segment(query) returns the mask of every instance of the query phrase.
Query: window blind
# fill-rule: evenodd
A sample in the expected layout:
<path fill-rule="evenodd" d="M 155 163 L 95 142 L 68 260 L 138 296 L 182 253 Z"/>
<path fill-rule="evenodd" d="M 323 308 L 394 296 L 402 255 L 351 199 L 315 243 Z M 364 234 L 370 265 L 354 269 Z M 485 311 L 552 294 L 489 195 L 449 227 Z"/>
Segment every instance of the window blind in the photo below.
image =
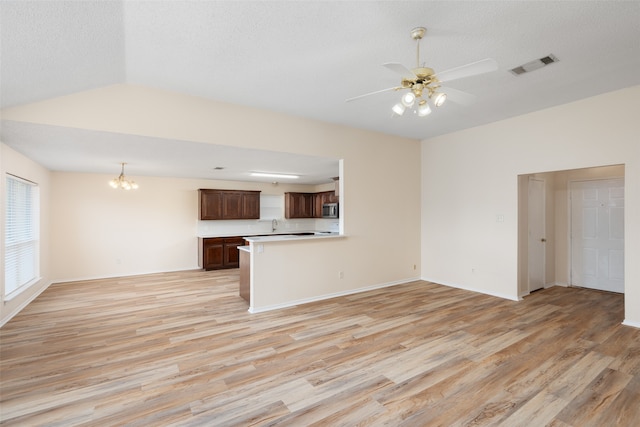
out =
<path fill-rule="evenodd" d="M 5 244 L 5 285 L 4 292 L 6 296 L 12 292 L 34 281 L 38 275 L 38 246 L 39 235 L 38 224 L 39 220 L 38 189 L 36 184 L 11 175 L 6 175 Z"/>

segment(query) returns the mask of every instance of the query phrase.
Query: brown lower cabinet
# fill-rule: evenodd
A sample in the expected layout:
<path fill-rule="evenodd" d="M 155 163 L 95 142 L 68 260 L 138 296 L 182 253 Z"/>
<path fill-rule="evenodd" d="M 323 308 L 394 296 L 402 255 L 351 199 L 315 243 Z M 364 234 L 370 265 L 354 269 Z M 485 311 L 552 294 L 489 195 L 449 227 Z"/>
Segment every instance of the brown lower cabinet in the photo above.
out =
<path fill-rule="evenodd" d="M 238 246 L 244 245 L 244 239 L 241 237 L 227 237 L 223 238 L 198 238 L 198 262 L 200 267 L 206 270 L 226 269 L 239 267 L 239 259 Z"/>

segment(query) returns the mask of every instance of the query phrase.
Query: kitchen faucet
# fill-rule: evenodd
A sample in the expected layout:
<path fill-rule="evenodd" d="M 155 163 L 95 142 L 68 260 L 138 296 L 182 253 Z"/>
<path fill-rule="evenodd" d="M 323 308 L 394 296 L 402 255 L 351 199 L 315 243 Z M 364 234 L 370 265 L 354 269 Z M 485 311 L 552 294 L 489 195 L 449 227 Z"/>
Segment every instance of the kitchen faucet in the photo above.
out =
<path fill-rule="evenodd" d="M 273 233 L 276 229 L 278 224 L 278 221 L 275 219 L 273 219 L 272 222 L 272 231 Z"/>

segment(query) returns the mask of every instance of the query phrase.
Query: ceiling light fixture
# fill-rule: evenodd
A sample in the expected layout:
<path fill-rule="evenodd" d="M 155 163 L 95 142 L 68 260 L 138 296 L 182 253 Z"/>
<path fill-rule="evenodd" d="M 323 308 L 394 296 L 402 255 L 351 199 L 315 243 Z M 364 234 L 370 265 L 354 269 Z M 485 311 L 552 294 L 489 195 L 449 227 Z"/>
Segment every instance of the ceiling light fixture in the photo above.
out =
<path fill-rule="evenodd" d="M 441 83 L 477 75 L 497 70 L 499 66 L 495 60 L 488 58 L 437 73 L 420 61 L 420 42 L 424 37 L 427 31 L 425 27 L 417 27 L 410 30 L 411 37 L 416 43 L 416 68 L 410 69 L 399 63 L 388 63 L 382 64 L 388 69 L 402 75 L 402 79 L 399 86 L 392 87 L 368 93 L 347 99 L 346 102 L 357 100 L 368 96 L 391 91 L 402 91 L 403 95 L 398 102 L 391 107 L 394 116 L 402 116 L 409 109 L 417 116 L 424 117 L 430 114 L 433 107 L 441 107 L 450 96 L 452 101 L 465 105 L 473 104 L 475 96 L 450 88 L 441 87 Z M 549 57 L 542 58 L 538 61 L 546 64 L 554 61 L 554 57 L 550 54 Z"/>
<path fill-rule="evenodd" d="M 401 86 L 394 90 L 405 89 L 411 90 L 403 95 L 400 103 L 396 104 L 392 107 L 392 111 L 397 115 L 402 116 L 407 108 L 412 109 L 414 113 L 421 117 L 425 117 L 431 113 L 431 109 L 426 100 L 431 100 L 432 104 L 436 107 L 442 106 L 446 100 L 446 94 L 437 91 L 440 87 L 440 82 L 434 74 L 434 70 L 420 65 L 419 46 L 420 41 L 424 36 L 427 30 L 423 27 L 416 27 L 411 32 L 411 36 L 417 43 L 416 48 L 416 56 L 417 68 L 410 71 L 414 75 L 415 79 L 403 79 Z M 426 90 L 426 99 L 423 98 L 423 94 Z"/>
<path fill-rule="evenodd" d="M 133 180 L 129 180 L 125 178 L 124 171 L 124 167 L 126 163 L 121 163 L 122 167 L 120 175 L 116 178 L 112 179 L 109 183 L 112 188 L 116 189 L 120 188 L 125 190 L 138 189 L 138 185 Z"/>
<path fill-rule="evenodd" d="M 257 172 L 253 172 L 249 174 L 254 177 L 263 177 L 272 178 L 293 179 L 298 179 L 299 177 L 298 175 L 286 174 L 269 173 Z"/>
<path fill-rule="evenodd" d="M 392 107 L 392 110 L 395 115 L 402 116 L 407 109 L 412 109 L 414 113 L 421 117 L 425 117 L 431 113 L 431 109 L 427 102 L 427 99 L 422 98 L 423 90 L 425 89 L 423 85 L 413 85 L 418 87 L 414 87 L 411 92 L 403 94 L 401 101 L 396 104 Z M 445 93 L 436 91 L 437 85 L 434 88 L 428 87 L 428 98 L 435 107 L 440 107 L 445 103 L 447 96 Z"/>

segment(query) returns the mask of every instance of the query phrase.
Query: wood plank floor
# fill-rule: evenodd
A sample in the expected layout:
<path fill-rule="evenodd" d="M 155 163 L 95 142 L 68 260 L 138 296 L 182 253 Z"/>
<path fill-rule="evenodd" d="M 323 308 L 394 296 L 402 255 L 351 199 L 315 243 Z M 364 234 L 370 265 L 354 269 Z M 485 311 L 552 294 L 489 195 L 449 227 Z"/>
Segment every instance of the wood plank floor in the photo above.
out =
<path fill-rule="evenodd" d="M 183 426 L 369 425 L 414 426 L 640 426 L 640 330 L 620 325 L 623 318 L 623 295 L 581 289 L 551 288 L 514 302 L 422 281 L 261 314 L 248 314 L 246 304 L 238 295 L 238 269 L 214 272 L 195 271 L 55 284 L 1 329 L 1 420 L 3 425 L 54 426 L 172 425 Z"/>

